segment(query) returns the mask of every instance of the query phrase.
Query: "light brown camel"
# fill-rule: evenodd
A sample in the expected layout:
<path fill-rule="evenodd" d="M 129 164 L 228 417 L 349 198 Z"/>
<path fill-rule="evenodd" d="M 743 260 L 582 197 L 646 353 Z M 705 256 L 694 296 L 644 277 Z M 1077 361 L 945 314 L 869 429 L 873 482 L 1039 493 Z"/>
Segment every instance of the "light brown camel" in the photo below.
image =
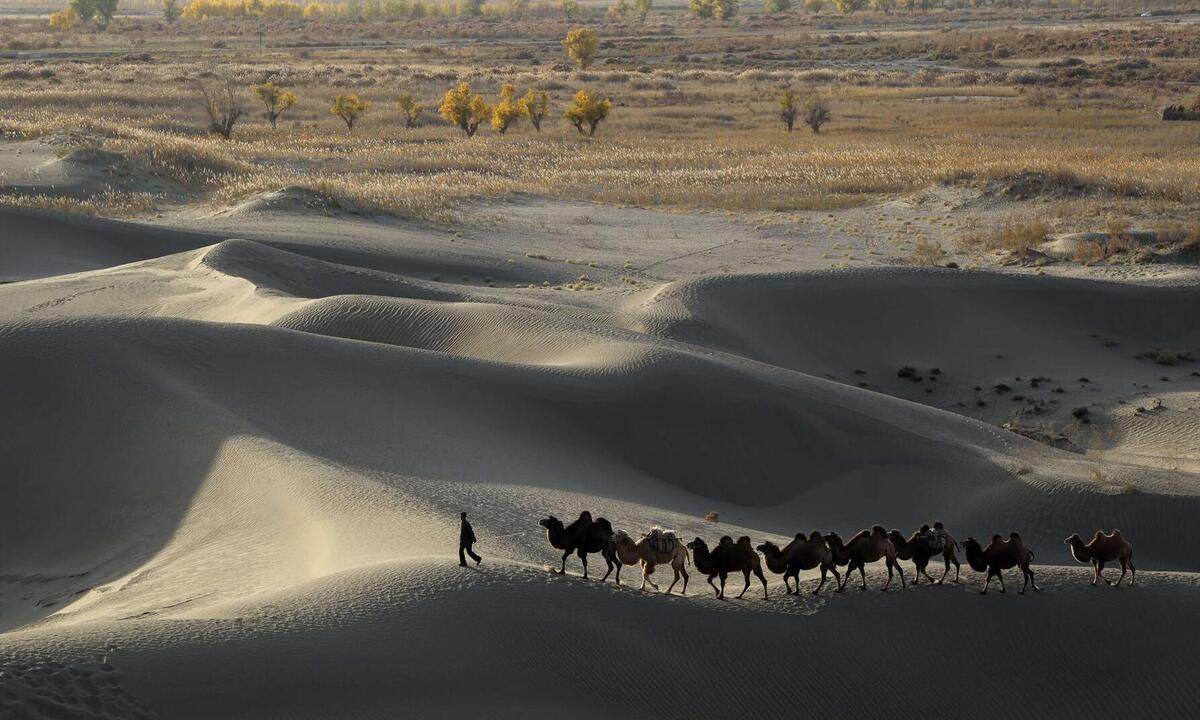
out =
<path fill-rule="evenodd" d="M 547 537 L 552 547 L 563 550 L 562 564 L 557 574 L 565 574 L 565 563 L 568 556 L 573 552 L 577 554 L 583 565 L 583 578 L 588 579 L 587 553 L 601 553 L 608 566 L 608 572 L 612 573 L 613 563 L 609 542 L 613 534 L 611 524 L 603 517 L 593 520 L 589 511 L 583 511 L 578 519 L 564 528 L 562 522 L 552 515 L 540 521 L 539 525 L 546 529 Z"/>
<path fill-rule="evenodd" d="M 661 534 L 673 541 L 673 545 L 668 552 L 659 551 L 663 544 L 655 542 L 649 533 L 636 542 L 625 531 L 616 531 L 613 536 L 611 545 L 617 564 L 617 572 L 616 583 L 620 585 L 620 573 L 621 565 L 642 564 L 642 590 L 648 581 L 657 591 L 661 588 L 648 577 L 654 572 L 657 565 L 669 564 L 674 571 L 674 578 L 667 591 L 669 595 L 682 574 L 683 584 L 681 594 L 685 595 L 689 577 L 685 567 L 690 561 L 687 549 L 682 541 L 668 531 Z"/>
<path fill-rule="evenodd" d="M 695 566 L 701 572 L 707 575 L 707 581 L 720 599 L 724 599 L 724 590 L 727 576 L 734 572 L 743 572 L 745 579 L 745 585 L 742 592 L 737 596 L 740 600 L 750 586 L 750 577 L 752 572 L 761 580 L 764 590 L 764 600 L 768 599 L 767 583 L 762 571 L 761 559 L 755 551 L 748 536 L 741 537 L 735 544 L 729 536 L 723 536 L 717 547 L 710 551 L 704 541 L 697 537 L 686 545 L 692 550 Z M 713 578 L 719 576 L 721 584 L 719 590 L 713 582 Z"/>
<path fill-rule="evenodd" d="M 1022 570 L 1024 581 L 1021 589 L 1017 594 L 1024 594 L 1027 585 L 1032 585 L 1034 591 L 1039 591 L 1030 566 L 1035 554 L 1025 546 L 1019 534 L 1014 531 L 1006 542 L 1000 535 L 994 535 L 991 542 L 987 548 L 981 548 L 980 543 L 972 537 L 967 539 L 963 544 L 968 563 L 975 572 L 986 572 L 987 576 L 980 594 L 986 594 L 990 580 L 994 576 L 999 579 L 1002 593 L 1006 592 L 1002 574 L 1002 570 L 1018 567 Z"/>
<path fill-rule="evenodd" d="M 807 538 L 801 533 L 797 533 L 792 541 L 782 549 L 770 542 L 765 542 L 756 548 L 763 555 L 768 569 L 777 574 L 782 574 L 789 593 L 799 595 L 799 571 L 821 567 L 821 580 L 813 594 L 818 594 L 826 582 L 828 573 L 832 572 L 836 584 L 840 585 L 841 577 L 836 568 L 832 553 L 819 531 L 813 531 Z M 796 584 L 794 593 L 790 585 L 790 578 L 795 578 Z"/>
<path fill-rule="evenodd" d="M 942 537 L 934 535 L 927 526 L 923 526 L 919 531 L 915 532 L 907 539 L 896 528 L 887 533 L 897 552 L 897 557 L 901 560 L 912 560 L 916 569 L 914 585 L 919 584 L 919 579 L 922 574 L 934 584 L 943 584 L 952 563 L 956 572 L 953 582 L 959 583 L 960 564 L 956 555 L 957 541 L 951 536 L 947 534 Z M 944 563 L 944 571 L 941 577 L 936 581 L 928 574 L 927 569 L 930 560 L 940 555 Z"/>
<path fill-rule="evenodd" d="M 847 570 L 838 588 L 841 593 L 855 568 L 859 571 L 862 582 L 861 589 L 866 590 L 864 565 L 883 559 L 887 561 L 888 579 L 881 591 L 887 591 L 893 579 L 893 572 L 899 572 L 903 588 L 905 584 L 904 572 L 897 562 L 896 549 L 882 526 L 876 525 L 869 530 L 862 530 L 845 545 L 837 533 L 829 533 L 825 538 L 837 565 L 847 565 Z"/>
<path fill-rule="evenodd" d="M 1066 544 L 1070 546 L 1073 557 L 1080 562 L 1090 562 L 1096 571 L 1092 583 L 1094 587 L 1100 579 L 1110 586 L 1114 585 L 1102 573 L 1106 562 L 1119 561 L 1123 571 L 1115 586 L 1119 587 L 1128 570 L 1131 574 L 1129 586 L 1134 586 L 1136 578 L 1136 569 L 1132 563 L 1133 549 L 1131 543 L 1123 539 L 1120 530 L 1114 530 L 1108 536 L 1097 530 L 1093 540 L 1085 545 L 1077 533 L 1066 539 Z"/>

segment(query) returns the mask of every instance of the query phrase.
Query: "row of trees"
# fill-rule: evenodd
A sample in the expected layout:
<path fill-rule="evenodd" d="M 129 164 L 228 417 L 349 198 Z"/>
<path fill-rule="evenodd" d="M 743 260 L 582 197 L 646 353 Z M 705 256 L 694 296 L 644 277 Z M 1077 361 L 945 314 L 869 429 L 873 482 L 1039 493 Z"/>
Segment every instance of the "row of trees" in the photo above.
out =
<path fill-rule="evenodd" d="M 531 11 L 530 0 L 509 0 L 489 4 L 487 0 L 350 0 L 343 2 L 323 2 L 316 0 L 304 3 L 293 0 L 191 0 L 181 7 L 180 0 L 160 0 L 163 19 L 172 23 L 181 18 L 200 20 L 221 17 L 306 18 L 334 18 L 363 19 L 441 16 L 522 15 Z M 800 5 L 817 14 L 830 7 L 847 14 L 870 8 L 879 12 L 889 13 L 899 8 L 910 10 L 930 9 L 947 4 L 946 0 L 764 0 L 764 11 L 771 13 L 787 12 Z M 98 27 L 105 28 L 116 13 L 118 0 L 70 0 L 68 8 L 50 15 L 50 23 L 56 30 L 67 31 L 80 22 L 95 22 Z M 688 0 L 689 13 L 699 18 L 728 19 L 736 16 L 740 8 L 740 0 Z M 613 18 L 644 17 L 653 9 L 653 0 L 615 0 L 606 13 Z M 582 13 L 576 0 L 557 0 L 557 8 L 570 20 L 580 19 Z M 547 14 L 554 6 L 542 1 L 537 7 L 540 14 Z M 969 4 L 984 5 L 986 0 L 971 0 Z M 966 5 L 968 0 L 955 4 Z"/>
<path fill-rule="evenodd" d="M 551 108 L 550 96 L 544 91 L 529 90 L 520 98 L 514 85 L 507 83 L 502 86 L 498 102 L 492 105 L 483 96 L 473 92 L 470 84 L 464 81 L 447 91 L 438 109 L 442 117 L 459 128 L 469 137 L 473 137 L 483 123 L 489 122 L 498 133 L 504 134 L 521 119 L 528 119 L 537 132 L 541 131 L 543 122 Z M 202 86 L 204 104 L 209 120 L 209 130 L 227 139 L 231 137 L 236 124 L 247 112 L 238 89 L 230 83 L 220 87 Z M 565 110 L 564 116 L 581 134 L 591 137 L 611 110 L 611 101 L 580 89 Z M 264 115 L 274 130 L 285 112 L 296 106 L 300 100 L 296 94 L 271 82 L 251 86 L 252 92 L 265 109 Z M 371 109 L 371 103 L 360 99 L 356 94 L 338 94 L 328 111 L 343 121 L 351 132 L 357 121 Z M 398 98 L 397 105 L 404 119 L 406 129 L 416 127 L 425 108 L 407 91 Z"/>

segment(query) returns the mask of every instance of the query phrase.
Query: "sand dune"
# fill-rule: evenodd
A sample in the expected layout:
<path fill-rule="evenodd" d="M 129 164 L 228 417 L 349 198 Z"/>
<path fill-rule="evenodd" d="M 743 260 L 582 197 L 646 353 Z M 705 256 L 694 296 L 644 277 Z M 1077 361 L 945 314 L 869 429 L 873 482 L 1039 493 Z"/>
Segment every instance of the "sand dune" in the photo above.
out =
<path fill-rule="evenodd" d="M 463 250 L 388 244 L 368 229 L 361 244 L 213 239 L 150 228 L 63 219 L 63 249 L 128 236 L 125 253 L 98 249 L 83 271 L 0 286 L 0 377 L 5 435 L 0 515 L 0 659 L 7 679 L 0 700 L 19 717 L 393 717 L 399 701 L 410 716 L 580 716 L 856 715 L 878 707 L 921 708 L 932 717 L 1136 713 L 1151 696 L 1160 715 L 1184 717 L 1198 698 L 1188 679 L 1200 556 L 1188 543 L 1200 503 L 1195 473 L 1160 462 L 1195 428 L 1180 399 L 1200 389 L 1187 364 L 1166 367 L 1132 356 L 1147 348 L 1198 345 L 1195 289 L 906 269 L 685 277 L 583 293 L 480 285 L 405 271 L 467 261 Z M 777 540 L 814 528 L 850 533 L 875 521 L 907 530 L 937 517 L 961 538 L 1019 529 L 1036 552 L 1042 594 L 979 597 L 969 569 L 961 586 L 718 602 L 694 573 L 686 597 L 667 598 L 544 572 L 557 558 L 535 523 L 547 513 L 569 517 L 587 508 L 634 532 L 659 522 L 689 536 L 749 535 Z M 1058 450 L 997 427 L 1019 378 L 1049 377 L 1019 392 L 1045 402 L 1044 417 L 1059 418 L 1086 401 L 1098 427 L 1121 430 L 1107 447 Z M 1062 546 L 1063 536 L 1118 525 L 1135 541 L 1143 588 L 1093 589 Z M 1130 384 L 1169 372 L 1174 395 L 1145 428 L 1123 405 Z M 470 509 L 486 564 L 462 570 L 452 560 L 458 510 Z M 1129 663 L 1098 687 L 1092 678 L 1097 632 Z M 26 268 L 55 267 L 25 240 Z M 507 266 L 500 250 L 484 250 L 476 267 Z M 70 687 L 93 698 L 87 711 L 69 705 Z M 903 365 L 920 370 L 921 383 L 896 376 Z"/>

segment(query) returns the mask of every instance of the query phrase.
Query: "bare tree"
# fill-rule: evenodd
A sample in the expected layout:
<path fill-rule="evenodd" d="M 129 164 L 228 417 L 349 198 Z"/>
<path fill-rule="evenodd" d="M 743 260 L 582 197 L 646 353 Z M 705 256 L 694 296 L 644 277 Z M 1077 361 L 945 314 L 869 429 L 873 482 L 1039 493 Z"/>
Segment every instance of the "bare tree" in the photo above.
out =
<path fill-rule="evenodd" d="M 221 136 L 226 139 L 230 139 L 235 124 L 246 111 L 241 97 L 238 91 L 232 83 L 227 82 L 223 86 L 213 87 L 201 84 L 200 89 L 203 95 L 205 106 L 210 122 L 210 131 Z"/>
<path fill-rule="evenodd" d="M 823 98 L 814 92 L 810 93 L 804 104 L 804 122 L 812 129 L 813 133 L 819 134 L 821 126 L 828 122 L 832 116 L 829 106 Z"/>

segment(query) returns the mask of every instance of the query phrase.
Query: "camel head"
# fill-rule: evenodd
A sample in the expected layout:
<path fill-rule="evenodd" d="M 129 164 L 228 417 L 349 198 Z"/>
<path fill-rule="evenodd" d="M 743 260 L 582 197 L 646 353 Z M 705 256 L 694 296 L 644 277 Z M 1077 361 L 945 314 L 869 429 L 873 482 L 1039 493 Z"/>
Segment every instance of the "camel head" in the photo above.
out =
<path fill-rule="evenodd" d="M 719 541 L 719 545 L 724 546 L 728 546 L 733 544 L 733 539 L 729 536 L 722 536 Z"/>
<path fill-rule="evenodd" d="M 1017 532 L 1011 532 L 1009 538 L 1009 542 L 1022 543 L 1023 541 L 1021 535 Z"/>
<path fill-rule="evenodd" d="M 1078 533 L 1075 533 L 1065 539 L 1065 544 L 1072 546 L 1079 546 L 1084 544 L 1081 537 Z"/>
<path fill-rule="evenodd" d="M 539 520 L 539 525 L 549 531 L 559 531 L 563 529 L 563 523 L 554 516 L 552 515 L 540 521 Z"/>
<path fill-rule="evenodd" d="M 742 536 L 738 538 L 737 544 L 749 548 L 752 543 L 750 536 Z"/>
<path fill-rule="evenodd" d="M 779 552 L 778 546 L 773 543 L 767 541 L 754 548 L 759 552 L 768 556 Z"/>
<path fill-rule="evenodd" d="M 901 532 L 897 529 L 893 529 L 887 532 L 888 539 L 892 541 L 894 544 L 898 543 L 902 544 L 906 542 L 904 537 Z"/>
<path fill-rule="evenodd" d="M 707 550 L 707 545 L 701 538 L 697 537 L 692 541 L 687 543 L 687 547 L 692 550 L 695 551 L 699 549 Z"/>
<path fill-rule="evenodd" d="M 825 542 L 831 546 L 829 547 L 842 547 L 844 544 L 839 534 L 835 532 L 830 532 L 824 536 Z"/>

